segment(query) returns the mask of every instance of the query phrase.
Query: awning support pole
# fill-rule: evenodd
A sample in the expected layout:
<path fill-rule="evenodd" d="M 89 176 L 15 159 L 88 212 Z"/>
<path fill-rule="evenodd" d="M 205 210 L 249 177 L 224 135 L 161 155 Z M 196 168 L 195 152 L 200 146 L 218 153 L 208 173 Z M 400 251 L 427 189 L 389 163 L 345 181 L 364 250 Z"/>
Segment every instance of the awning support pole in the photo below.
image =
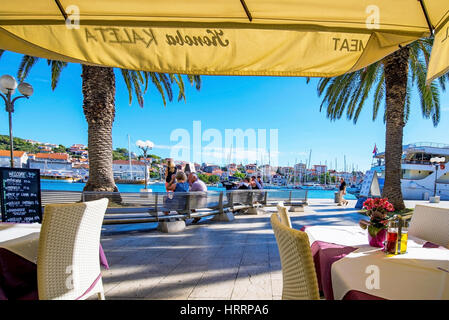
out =
<path fill-rule="evenodd" d="M 252 17 L 250 12 L 244 0 L 240 0 L 241 3 L 249 20 L 250 22 L 252 21 Z"/>
<path fill-rule="evenodd" d="M 417 0 L 419 1 L 421 6 L 426 19 L 426 21 L 428 25 L 431 35 L 434 35 L 434 28 L 431 23 L 430 18 L 429 18 L 427 10 L 424 3 L 424 0 Z"/>
<path fill-rule="evenodd" d="M 59 0 L 55 0 L 56 3 L 60 11 L 63 16 L 65 21 L 66 21 L 68 17 L 64 9 Z"/>

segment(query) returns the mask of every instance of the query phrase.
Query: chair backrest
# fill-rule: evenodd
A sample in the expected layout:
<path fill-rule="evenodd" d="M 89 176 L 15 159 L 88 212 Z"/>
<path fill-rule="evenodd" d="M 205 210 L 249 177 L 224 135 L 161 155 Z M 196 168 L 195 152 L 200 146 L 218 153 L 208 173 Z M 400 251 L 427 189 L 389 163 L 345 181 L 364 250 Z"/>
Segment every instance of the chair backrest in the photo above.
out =
<path fill-rule="evenodd" d="M 307 299 L 319 299 L 319 292 L 315 268 L 307 234 L 304 232 L 290 228 L 282 224 L 275 213 L 271 215 L 271 223 L 277 242 L 282 266 L 283 284 L 282 299 L 290 300 Z"/>
<path fill-rule="evenodd" d="M 278 215 L 280 219 L 281 223 L 290 228 L 292 228 L 292 226 L 290 218 L 287 212 L 287 209 L 281 202 L 277 204 Z"/>
<path fill-rule="evenodd" d="M 449 208 L 441 208 L 416 204 L 410 223 L 408 233 L 411 235 L 430 242 L 449 248 Z"/>
<path fill-rule="evenodd" d="M 88 202 L 68 204 L 49 204 L 45 206 L 39 244 L 37 264 L 39 299 L 45 300 L 54 299 L 62 299 L 69 300 L 76 299 L 84 294 L 100 275 L 99 253 L 101 229 L 104 216 L 108 203 L 108 198 Z"/>

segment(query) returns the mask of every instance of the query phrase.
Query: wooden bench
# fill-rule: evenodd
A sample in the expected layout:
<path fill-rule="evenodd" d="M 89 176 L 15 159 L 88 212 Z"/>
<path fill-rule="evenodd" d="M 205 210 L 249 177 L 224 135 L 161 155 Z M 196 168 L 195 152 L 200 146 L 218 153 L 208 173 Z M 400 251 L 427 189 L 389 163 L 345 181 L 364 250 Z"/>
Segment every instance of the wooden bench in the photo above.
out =
<path fill-rule="evenodd" d="M 42 190 L 43 205 L 50 203 L 69 203 L 85 201 L 91 198 L 99 198 L 104 197 L 112 199 L 120 199 L 119 206 L 112 200 L 106 212 L 103 224 L 120 224 L 157 222 L 173 220 L 184 220 L 212 216 L 224 216 L 230 212 L 235 213 L 267 206 L 276 206 L 279 201 L 283 201 L 285 205 L 295 207 L 307 205 L 307 190 L 238 190 L 178 193 L 170 192 L 128 193 L 106 192 L 83 192 Z M 221 221 L 231 221 L 225 219 Z"/>

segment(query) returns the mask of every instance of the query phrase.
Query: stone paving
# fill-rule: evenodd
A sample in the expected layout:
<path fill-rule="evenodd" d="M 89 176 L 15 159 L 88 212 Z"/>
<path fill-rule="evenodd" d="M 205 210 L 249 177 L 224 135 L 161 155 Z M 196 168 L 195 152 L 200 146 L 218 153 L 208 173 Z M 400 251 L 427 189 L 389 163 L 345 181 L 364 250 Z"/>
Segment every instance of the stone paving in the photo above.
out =
<path fill-rule="evenodd" d="M 282 291 L 282 276 L 281 265 L 276 241 L 270 225 L 270 214 L 275 212 L 275 208 L 267 208 L 264 215 L 236 215 L 233 222 L 216 222 L 204 218 L 197 224 L 188 224 L 185 230 L 178 233 L 167 234 L 156 231 L 155 224 L 111 225 L 103 227 L 101 242 L 111 269 L 102 271 L 106 299 L 178 299 L 189 300 L 202 299 L 239 300 L 280 299 Z M 309 199 L 309 203 L 304 212 L 289 213 L 294 227 L 298 229 L 305 225 L 356 225 L 362 216 L 354 208 L 355 200 L 350 201 L 347 207 L 336 206 L 332 199 Z M 414 207 L 415 203 L 424 201 L 406 201 L 406 207 Z"/>

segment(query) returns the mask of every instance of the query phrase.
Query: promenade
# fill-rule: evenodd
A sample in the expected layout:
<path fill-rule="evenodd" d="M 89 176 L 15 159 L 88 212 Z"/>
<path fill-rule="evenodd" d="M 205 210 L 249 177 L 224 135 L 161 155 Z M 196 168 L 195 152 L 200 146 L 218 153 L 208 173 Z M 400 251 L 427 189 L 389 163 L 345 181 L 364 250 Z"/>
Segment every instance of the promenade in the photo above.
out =
<path fill-rule="evenodd" d="M 114 225 L 103 226 L 101 242 L 111 268 L 102 272 L 106 299 L 186 299 L 190 300 L 203 299 L 238 300 L 281 299 L 282 289 L 282 278 L 281 265 L 277 245 L 270 223 L 270 216 L 276 209 L 267 207 L 265 215 L 236 215 L 233 222 L 216 222 L 204 218 L 197 224 L 188 224 L 186 229 L 180 233 L 168 234 L 162 233 L 154 229 L 154 224 Z M 293 227 L 298 229 L 305 225 L 355 225 L 363 216 L 354 208 L 356 200 L 350 200 L 347 207 L 336 206 L 332 199 L 309 199 L 309 203 L 304 212 L 295 212 L 290 214 Z M 417 203 L 428 203 L 428 201 L 406 201 L 406 207 L 413 207 Z M 439 205 L 449 207 L 449 201 Z"/>

